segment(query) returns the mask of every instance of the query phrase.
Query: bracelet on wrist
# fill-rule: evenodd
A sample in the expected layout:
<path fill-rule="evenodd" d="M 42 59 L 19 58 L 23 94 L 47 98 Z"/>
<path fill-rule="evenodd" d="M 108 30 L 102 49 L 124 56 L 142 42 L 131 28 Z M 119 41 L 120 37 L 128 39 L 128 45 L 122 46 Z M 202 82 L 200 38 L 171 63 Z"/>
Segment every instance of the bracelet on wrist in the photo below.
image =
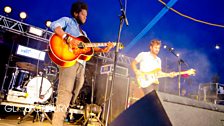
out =
<path fill-rule="evenodd" d="M 65 40 L 66 44 L 67 42 L 69 37 L 66 33 L 64 37 L 64 34 L 62 38 L 64 39 L 62 40 Z"/>
<path fill-rule="evenodd" d="M 69 36 L 68 37 L 66 40 L 66 43 L 69 44 L 72 40 L 73 38 Z"/>
<path fill-rule="evenodd" d="M 64 41 L 65 37 L 69 36 L 67 34 L 63 34 L 62 38 Z"/>

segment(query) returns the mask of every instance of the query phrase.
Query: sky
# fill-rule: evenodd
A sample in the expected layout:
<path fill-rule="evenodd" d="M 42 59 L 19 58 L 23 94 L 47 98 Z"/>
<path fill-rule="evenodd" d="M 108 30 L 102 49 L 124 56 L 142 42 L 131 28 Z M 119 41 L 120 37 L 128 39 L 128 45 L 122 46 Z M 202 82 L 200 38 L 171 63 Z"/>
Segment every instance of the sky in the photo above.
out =
<path fill-rule="evenodd" d="M 176 13 L 171 10 L 169 10 L 160 17 L 151 28 L 146 30 L 137 40 L 136 37 L 159 13 L 165 6 L 157 0 L 122 0 L 122 4 L 126 10 L 127 19 L 129 23 L 128 27 L 124 22 L 121 33 L 120 40 L 126 48 L 118 52 L 130 57 L 135 58 L 137 54 L 143 51 L 148 51 L 148 45 L 150 40 L 155 38 L 161 40 L 162 44 L 174 49 L 175 52 L 180 54 L 179 59 L 168 50 L 163 48 L 162 47 L 159 56 L 162 60 L 163 70 L 169 72 L 178 70 L 178 60 L 181 59 L 185 62 L 181 64 L 182 69 L 186 70 L 192 68 L 196 70 L 196 75 L 192 79 L 196 87 L 201 83 L 208 83 L 212 81 L 212 77 L 217 76 L 221 79 L 217 82 L 224 83 L 224 66 L 223 62 L 224 56 L 224 15 L 223 0 L 176 0 L 176 3 L 172 7 L 176 10 L 188 16 L 202 21 L 221 25 L 222 27 L 213 26 L 191 20 Z M 85 0 L 89 7 L 87 21 L 83 28 L 92 42 L 100 42 L 117 41 L 119 28 L 121 11 L 119 0 Z M 70 16 L 70 5 L 76 1 L 66 0 L 61 1 L 57 0 L 35 0 L 31 1 L 23 0 L 0 0 L 0 14 L 4 16 L 3 8 L 7 5 L 12 7 L 12 13 L 8 16 L 13 19 L 20 20 L 18 15 L 22 11 L 27 12 L 28 17 L 23 22 L 42 28 L 45 28 L 45 21 L 49 20 L 53 21 L 58 19 L 63 16 Z M 216 44 L 220 44 L 220 49 L 218 50 L 214 48 Z M 169 0 L 164 0 L 165 4 L 169 2 Z M 133 46 L 130 46 L 132 42 Z"/>

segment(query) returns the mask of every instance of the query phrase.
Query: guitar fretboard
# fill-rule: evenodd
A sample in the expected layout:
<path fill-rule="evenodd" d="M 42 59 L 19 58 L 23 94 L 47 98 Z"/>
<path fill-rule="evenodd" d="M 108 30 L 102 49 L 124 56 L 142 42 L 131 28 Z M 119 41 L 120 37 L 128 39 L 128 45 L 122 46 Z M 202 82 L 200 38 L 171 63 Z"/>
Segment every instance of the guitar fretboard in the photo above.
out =
<path fill-rule="evenodd" d="M 85 43 L 85 47 L 100 47 L 107 46 L 107 43 Z M 117 43 L 112 43 L 115 44 Z"/>

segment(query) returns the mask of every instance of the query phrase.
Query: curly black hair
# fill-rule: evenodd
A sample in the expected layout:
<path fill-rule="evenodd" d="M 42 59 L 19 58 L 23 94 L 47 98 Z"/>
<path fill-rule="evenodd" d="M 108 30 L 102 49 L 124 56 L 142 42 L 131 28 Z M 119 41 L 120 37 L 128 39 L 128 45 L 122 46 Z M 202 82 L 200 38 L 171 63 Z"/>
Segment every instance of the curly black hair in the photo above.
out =
<path fill-rule="evenodd" d="M 88 11 L 88 5 L 85 3 L 81 1 L 76 1 L 78 2 L 73 3 L 70 11 L 71 14 L 74 18 L 74 12 L 77 13 L 81 12 L 82 9 L 84 9 Z"/>

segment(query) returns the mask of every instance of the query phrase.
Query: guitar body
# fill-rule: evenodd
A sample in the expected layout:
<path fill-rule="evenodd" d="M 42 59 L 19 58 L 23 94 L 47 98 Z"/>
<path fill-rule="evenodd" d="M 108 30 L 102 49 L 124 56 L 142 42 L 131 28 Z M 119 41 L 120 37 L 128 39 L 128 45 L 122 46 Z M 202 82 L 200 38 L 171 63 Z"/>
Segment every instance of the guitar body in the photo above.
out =
<path fill-rule="evenodd" d="M 87 61 L 90 60 L 94 52 L 92 47 L 83 47 L 85 48 L 74 47 L 70 48 L 68 44 L 60 37 L 55 34 L 53 34 L 50 39 L 49 44 L 49 53 L 48 53 L 51 60 L 58 65 L 64 67 L 70 67 L 76 63 L 77 59 L 83 60 Z M 71 37 L 76 40 L 79 41 L 86 43 L 90 43 L 89 39 L 84 36 L 74 37 L 70 35 L 70 37 Z"/>
<path fill-rule="evenodd" d="M 155 69 L 155 70 L 148 72 L 141 72 L 141 75 L 137 76 L 137 82 L 140 87 L 145 88 L 151 85 L 152 84 L 159 84 L 159 81 L 157 77 L 157 73 L 161 70 L 159 69 Z"/>

